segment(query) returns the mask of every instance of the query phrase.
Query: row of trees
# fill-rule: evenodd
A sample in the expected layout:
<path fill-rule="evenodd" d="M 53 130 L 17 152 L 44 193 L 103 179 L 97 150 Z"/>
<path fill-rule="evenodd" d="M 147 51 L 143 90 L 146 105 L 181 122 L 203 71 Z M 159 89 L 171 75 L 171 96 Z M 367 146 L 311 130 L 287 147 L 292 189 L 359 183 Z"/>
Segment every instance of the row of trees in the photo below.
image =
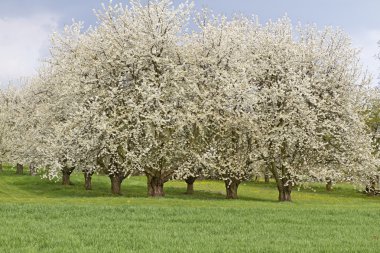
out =
<path fill-rule="evenodd" d="M 186 180 L 190 189 L 198 176 L 217 178 L 225 181 L 227 198 L 237 198 L 238 184 L 268 170 L 277 183 L 280 201 L 291 200 L 291 192 L 294 185 L 310 181 L 346 181 L 367 183 L 377 172 L 377 150 L 372 133 L 366 124 L 373 100 L 370 95 L 369 80 L 358 64 L 358 52 L 351 47 L 350 39 L 340 30 L 329 28 L 319 30 L 314 26 L 294 26 L 287 17 L 263 25 L 258 23 L 256 18 L 237 16 L 231 20 L 205 10 L 196 14 L 188 2 L 174 7 L 169 0 L 154 0 L 145 5 L 135 0 L 128 6 L 110 5 L 97 12 L 98 25 L 83 32 L 82 23 L 74 23 L 52 37 L 51 57 L 41 66 L 38 75 L 20 90 L 9 89 L 1 92 L 0 109 L 0 154 L 2 160 L 35 165 L 44 170 L 48 178 L 62 177 L 65 184 L 69 183 L 70 174 L 77 169 L 83 171 L 89 187 L 92 174 L 101 171 L 110 176 L 112 193 L 119 194 L 122 180 L 135 173 L 144 173 L 147 177 L 148 195 L 153 196 L 164 196 L 164 183 L 173 178 Z"/>

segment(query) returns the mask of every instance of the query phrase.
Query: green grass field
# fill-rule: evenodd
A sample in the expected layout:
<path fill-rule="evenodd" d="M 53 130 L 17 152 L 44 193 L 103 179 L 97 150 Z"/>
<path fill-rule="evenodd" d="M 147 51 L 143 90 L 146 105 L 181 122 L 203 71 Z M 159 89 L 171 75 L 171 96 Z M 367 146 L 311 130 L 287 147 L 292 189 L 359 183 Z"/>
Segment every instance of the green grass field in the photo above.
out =
<path fill-rule="evenodd" d="M 280 203 L 276 201 L 277 193 L 274 184 L 254 183 L 250 182 L 239 186 L 239 200 L 224 200 L 224 183 L 216 181 L 195 181 L 195 194 L 191 196 L 185 195 L 186 183 L 176 181 L 165 184 L 166 198 L 146 198 L 146 182 L 144 177 L 133 177 L 125 180 L 122 186 L 124 196 L 114 197 L 109 192 L 109 179 L 104 176 L 93 176 L 93 191 L 84 191 L 81 173 L 72 177 L 73 186 L 64 187 L 58 182 L 50 182 L 36 177 L 16 175 L 9 169 L 0 174 L 0 252 L 380 252 L 380 198 L 366 196 L 358 192 L 349 185 L 337 185 L 333 192 L 325 192 L 322 185 L 315 185 L 316 192 L 309 190 L 294 191 L 292 195 L 293 203 Z"/>

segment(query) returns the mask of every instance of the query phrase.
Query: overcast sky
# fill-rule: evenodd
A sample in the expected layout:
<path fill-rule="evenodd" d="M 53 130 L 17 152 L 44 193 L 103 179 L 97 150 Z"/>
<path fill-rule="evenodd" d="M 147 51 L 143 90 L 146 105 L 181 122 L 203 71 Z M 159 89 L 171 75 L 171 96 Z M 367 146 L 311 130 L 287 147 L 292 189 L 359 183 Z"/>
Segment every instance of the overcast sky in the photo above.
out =
<path fill-rule="evenodd" d="M 86 26 L 94 25 L 96 20 L 93 14 L 93 9 L 99 9 L 102 2 L 109 2 L 100 0 L 0 0 L 0 86 L 6 85 L 11 81 L 16 81 L 35 74 L 39 61 L 48 55 L 49 41 L 50 34 L 56 30 L 60 31 L 64 25 L 71 23 L 72 19 L 84 21 Z M 208 7 L 218 13 L 229 15 L 237 12 L 249 15 L 258 15 L 261 22 L 264 23 L 270 19 L 274 20 L 287 14 L 295 23 L 300 22 L 304 24 L 316 23 L 321 28 L 328 25 L 337 26 L 343 29 L 352 37 L 354 46 L 362 50 L 361 54 L 362 62 L 374 76 L 374 84 L 379 83 L 377 78 L 380 71 L 380 61 L 374 57 L 380 51 L 377 44 L 380 39 L 380 0 L 253 0 L 194 0 L 196 8 Z M 181 0 L 173 0 L 177 4 Z M 114 0 L 114 4 L 120 1 Z M 129 1 L 121 1 L 126 4 Z"/>

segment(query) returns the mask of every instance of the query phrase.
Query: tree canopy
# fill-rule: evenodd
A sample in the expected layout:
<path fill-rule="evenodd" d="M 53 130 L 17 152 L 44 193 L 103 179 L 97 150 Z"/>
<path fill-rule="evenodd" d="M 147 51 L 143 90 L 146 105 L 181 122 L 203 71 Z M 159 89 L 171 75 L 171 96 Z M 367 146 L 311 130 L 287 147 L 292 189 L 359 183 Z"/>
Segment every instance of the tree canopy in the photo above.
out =
<path fill-rule="evenodd" d="M 80 22 L 67 26 L 62 33 L 55 33 L 52 37 L 51 56 L 41 67 L 38 75 L 18 93 L 12 90 L 1 93 L 0 118 L 4 126 L 0 131 L 0 154 L 4 160 L 34 163 L 45 170 L 49 179 L 62 175 L 67 179 L 73 170 L 81 170 L 90 175 L 98 170 L 110 176 L 112 193 L 119 194 L 121 182 L 132 173 L 143 173 L 147 176 L 148 194 L 152 196 L 164 196 L 164 182 L 173 178 L 194 179 L 200 175 L 224 180 L 228 198 L 236 198 L 239 184 L 268 168 L 276 181 L 281 201 L 291 200 L 292 186 L 314 180 L 340 180 L 356 182 L 365 182 L 376 173 L 377 164 L 372 137 L 365 120 L 366 116 L 369 82 L 358 62 L 358 51 L 352 47 L 350 38 L 340 30 L 329 27 L 320 30 L 315 26 L 293 25 L 288 17 L 264 24 L 258 23 L 255 17 L 236 16 L 231 19 L 204 10 L 198 13 L 192 10 L 193 3 L 185 3 L 175 6 L 168 0 L 154 0 L 145 5 L 139 1 L 133 0 L 129 5 L 111 4 L 96 12 L 98 25 L 85 30 Z M 188 29 L 193 17 L 196 28 Z"/>

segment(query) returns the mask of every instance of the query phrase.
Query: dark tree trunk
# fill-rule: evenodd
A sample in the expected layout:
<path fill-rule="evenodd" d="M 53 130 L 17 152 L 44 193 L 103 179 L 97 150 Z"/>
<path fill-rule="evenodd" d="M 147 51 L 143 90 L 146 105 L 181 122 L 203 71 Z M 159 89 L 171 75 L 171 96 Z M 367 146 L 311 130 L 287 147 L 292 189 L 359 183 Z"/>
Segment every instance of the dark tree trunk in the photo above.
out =
<path fill-rule="evenodd" d="M 291 201 L 291 187 L 290 185 L 284 186 L 284 185 L 280 188 L 278 188 L 279 192 L 279 201 Z"/>
<path fill-rule="evenodd" d="M 36 169 L 33 163 L 30 163 L 29 167 L 29 171 L 31 176 L 36 176 L 37 172 L 36 174 Z"/>
<path fill-rule="evenodd" d="M 226 193 L 226 198 L 229 199 L 237 199 L 238 197 L 238 193 L 237 195 L 238 189 L 238 185 L 239 187 L 240 182 L 236 181 L 228 182 L 230 181 L 225 181 Z"/>
<path fill-rule="evenodd" d="M 2 161 L 1 163 L 0 161 L 0 173 L 4 172 L 3 171 Z"/>
<path fill-rule="evenodd" d="M 286 178 L 281 179 L 275 178 L 276 180 L 277 186 L 279 193 L 279 201 L 291 201 L 291 195 L 292 187 L 291 185 Z"/>
<path fill-rule="evenodd" d="M 71 173 L 72 173 L 75 167 L 64 167 L 62 170 L 62 185 L 73 185 L 70 180 Z"/>
<path fill-rule="evenodd" d="M 23 173 L 23 165 L 19 163 L 17 163 L 16 168 L 16 174 L 22 175 Z"/>
<path fill-rule="evenodd" d="M 85 182 L 84 185 L 86 190 L 92 190 L 92 176 L 94 172 L 91 170 L 85 170 L 83 171 L 84 175 Z"/>
<path fill-rule="evenodd" d="M 332 180 L 328 178 L 326 180 L 326 191 L 332 191 Z"/>
<path fill-rule="evenodd" d="M 274 179 L 275 179 L 279 194 L 278 200 L 281 201 L 291 201 L 291 197 L 292 185 L 288 178 L 283 176 L 286 172 L 284 168 L 282 168 L 282 176 L 279 175 L 279 172 L 277 168 L 273 162 L 271 165 L 271 167 L 269 167 L 270 171 L 272 174 Z"/>
<path fill-rule="evenodd" d="M 62 179 L 62 185 L 70 185 L 72 184 L 70 180 L 70 173 L 64 172 L 63 170 L 62 174 L 63 172 Z"/>
<path fill-rule="evenodd" d="M 196 177 L 188 177 L 185 181 L 187 184 L 187 189 L 186 194 L 190 194 L 190 195 L 194 193 L 194 185 L 193 185 L 196 179 Z"/>
<path fill-rule="evenodd" d="M 111 182 L 111 190 L 112 194 L 117 195 L 121 195 L 121 185 L 125 177 L 120 175 L 112 174 L 113 175 L 109 175 Z"/>
<path fill-rule="evenodd" d="M 270 182 L 270 178 L 269 171 L 268 169 L 265 169 L 264 175 L 264 179 L 265 183 L 269 183 Z"/>
<path fill-rule="evenodd" d="M 370 185 L 368 185 L 366 186 L 366 190 L 367 194 L 373 196 L 377 194 L 376 187 L 376 180 L 373 178 L 371 178 L 370 181 Z"/>
<path fill-rule="evenodd" d="M 326 191 L 332 191 L 332 182 L 330 181 L 329 180 L 326 184 Z"/>
<path fill-rule="evenodd" d="M 155 197 L 162 197 L 165 195 L 163 186 L 164 186 L 165 181 L 162 178 L 154 176 L 148 175 L 147 176 L 147 182 L 148 192 L 148 196 Z"/>

